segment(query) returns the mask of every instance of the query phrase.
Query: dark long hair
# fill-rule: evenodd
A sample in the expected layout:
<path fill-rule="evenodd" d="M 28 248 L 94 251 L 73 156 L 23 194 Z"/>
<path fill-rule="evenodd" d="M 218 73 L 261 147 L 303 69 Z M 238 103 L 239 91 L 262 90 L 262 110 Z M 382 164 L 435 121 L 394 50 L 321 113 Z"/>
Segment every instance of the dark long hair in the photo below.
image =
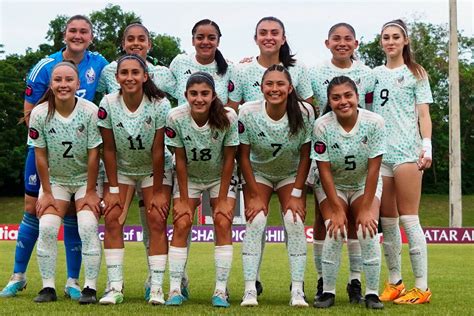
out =
<path fill-rule="evenodd" d="M 287 68 L 294 66 L 296 62 L 295 55 L 291 54 L 291 50 L 290 48 L 287 40 L 285 40 L 285 43 L 280 47 L 279 54 L 279 61 Z M 258 26 L 264 21 L 270 21 L 278 23 L 281 27 L 283 32 L 283 36 L 285 36 L 285 28 L 283 22 L 279 19 L 275 17 L 271 16 L 267 16 L 260 19 L 256 26 L 254 38 L 256 39 L 257 38 L 257 34 Z"/>
<path fill-rule="evenodd" d="M 355 83 L 352 79 L 346 76 L 337 76 L 332 79 L 328 85 L 327 90 L 327 102 L 323 115 L 332 111 L 332 109 L 330 105 L 330 94 L 333 88 L 340 85 L 347 84 L 352 88 L 357 95 L 358 95 L 357 85 Z"/>
<path fill-rule="evenodd" d="M 401 19 L 397 19 L 388 22 L 384 24 L 382 28 L 381 35 L 385 29 L 390 26 L 395 26 L 401 29 L 404 37 L 408 40 L 408 44 L 403 47 L 402 55 L 404 62 L 412 73 L 417 79 L 422 79 L 427 77 L 427 72 L 422 66 L 415 62 L 414 56 L 412 53 L 409 40 L 408 29 L 405 23 Z"/>
<path fill-rule="evenodd" d="M 221 76 L 225 75 L 227 71 L 228 67 L 228 63 L 227 62 L 218 48 L 216 48 L 214 59 L 215 59 L 217 66 L 217 74 Z M 199 21 L 193 26 L 192 31 L 193 38 L 196 34 L 198 27 L 204 25 L 210 25 L 214 27 L 218 35 L 219 40 L 222 36 L 220 29 L 216 22 L 213 21 L 209 19 L 204 19 Z"/>
<path fill-rule="evenodd" d="M 349 24 L 344 22 L 341 22 L 334 25 L 329 29 L 328 34 L 328 40 L 332 34 L 337 28 L 342 27 L 343 27 L 350 31 L 354 38 L 355 40 L 356 38 L 356 33 L 354 28 Z M 351 54 L 350 58 L 352 61 L 356 60 L 356 58 L 354 54 L 355 53 Z"/>
<path fill-rule="evenodd" d="M 46 119 L 46 121 L 49 121 L 53 116 L 55 112 L 56 107 L 55 96 L 50 86 L 49 86 L 47 90 L 36 104 L 37 105 L 46 102 L 48 102 L 48 111 Z M 74 62 L 70 60 L 63 60 L 63 61 L 56 64 L 53 68 L 51 72 L 51 79 L 49 80 L 53 80 L 53 78 L 52 74 L 54 73 L 55 69 L 61 66 L 67 66 L 73 69 L 76 73 L 78 82 L 79 82 L 79 74 L 78 69 Z"/>
<path fill-rule="evenodd" d="M 224 130 L 230 128 L 230 123 L 229 119 L 226 114 L 227 112 L 222 102 L 216 94 L 215 88 L 215 84 L 214 80 L 211 75 L 206 72 L 194 72 L 188 79 L 186 85 L 186 95 L 188 90 L 192 85 L 197 84 L 204 83 L 210 87 L 215 98 L 212 102 L 209 111 L 209 126 L 213 129 Z"/>
<path fill-rule="evenodd" d="M 166 97 L 166 94 L 156 86 L 150 76 L 148 76 L 148 80 L 143 83 L 143 93 L 147 96 L 150 101 L 160 100 Z M 119 72 L 120 66 L 123 61 L 128 60 L 136 60 L 139 64 L 146 74 L 148 74 L 148 68 L 146 62 L 143 58 L 136 54 L 128 54 L 120 57 L 117 62 L 117 75 Z M 122 89 L 120 88 L 118 93 L 122 94 Z"/>
<path fill-rule="evenodd" d="M 288 95 L 286 109 L 286 113 L 287 113 L 290 131 L 290 137 L 298 134 L 300 130 L 304 129 L 304 121 L 302 112 L 299 104 L 305 101 L 298 96 L 295 88 L 293 87 L 292 91 Z M 279 65 L 274 64 L 267 69 L 264 73 L 262 77 L 261 87 L 262 87 L 266 76 L 271 72 L 276 71 L 284 73 L 291 86 L 292 82 L 291 76 L 289 72 L 285 66 Z M 305 108 L 308 118 L 310 114 L 308 110 Z"/>

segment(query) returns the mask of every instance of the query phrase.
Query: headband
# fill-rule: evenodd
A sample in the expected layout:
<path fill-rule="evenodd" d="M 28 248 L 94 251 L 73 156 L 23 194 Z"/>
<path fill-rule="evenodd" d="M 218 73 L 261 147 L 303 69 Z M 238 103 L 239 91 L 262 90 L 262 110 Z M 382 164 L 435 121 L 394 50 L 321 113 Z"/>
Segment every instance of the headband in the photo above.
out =
<path fill-rule="evenodd" d="M 147 74 L 148 72 L 148 68 L 145 61 L 142 58 L 135 54 L 127 54 L 129 55 L 125 55 L 119 58 L 117 62 L 118 66 L 122 61 L 129 59 L 137 60 L 141 65 L 144 69 Z"/>
<path fill-rule="evenodd" d="M 215 84 L 213 79 L 209 74 L 202 72 L 195 72 L 197 73 L 193 73 L 188 79 L 188 83 L 192 78 L 197 77 L 202 78 L 211 86 L 214 91 L 215 89 Z"/>
<path fill-rule="evenodd" d="M 78 70 L 76 65 L 71 61 L 66 60 L 58 63 L 54 66 L 53 70 L 60 66 L 67 66 L 71 68 L 77 73 L 78 73 Z"/>
<path fill-rule="evenodd" d="M 397 23 L 393 22 L 390 22 L 386 24 L 382 27 L 381 34 L 387 27 L 391 26 L 395 26 L 401 29 L 403 32 L 406 38 L 407 37 L 408 39 L 408 35 L 407 32 L 403 26 Z"/>

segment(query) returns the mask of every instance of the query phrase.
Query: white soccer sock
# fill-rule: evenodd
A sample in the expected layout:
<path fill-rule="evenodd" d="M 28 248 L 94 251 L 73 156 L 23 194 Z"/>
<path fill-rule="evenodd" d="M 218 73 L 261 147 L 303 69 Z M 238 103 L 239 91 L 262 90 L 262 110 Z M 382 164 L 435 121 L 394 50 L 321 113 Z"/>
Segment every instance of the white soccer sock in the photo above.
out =
<path fill-rule="evenodd" d="M 288 238 L 287 241 L 287 248 L 289 259 L 292 282 L 304 282 L 304 275 L 306 264 L 307 251 L 306 238 L 304 230 L 304 225 L 299 215 L 296 215 L 296 221 L 295 223 L 292 211 L 287 211 L 284 217 L 284 223 L 287 233 Z"/>
<path fill-rule="evenodd" d="M 333 235 L 333 237 L 329 237 L 329 233 L 327 233 L 324 243 L 322 257 L 323 281 L 323 292 L 335 294 L 336 292 L 336 281 L 340 263 L 341 254 L 343 239 L 339 231 L 337 233 L 337 240 L 335 239 L 336 231 Z M 326 220 L 325 223 L 326 229 L 329 224 L 329 220 Z"/>
<path fill-rule="evenodd" d="M 55 288 L 55 276 L 57 252 L 57 237 L 62 220 L 59 216 L 51 214 L 44 214 L 39 220 L 39 234 L 37 248 L 37 259 L 43 283 L 43 288 L 49 287 L 51 288 Z"/>
<path fill-rule="evenodd" d="M 324 242 L 324 240 L 313 240 L 313 254 L 315 266 L 318 275 L 318 279 L 322 277 L 322 254 Z"/>
<path fill-rule="evenodd" d="M 162 288 L 163 284 L 164 275 L 166 267 L 167 257 L 169 257 L 165 254 L 166 255 L 157 255 L 149 256 L 148 258 L 149 266 L 149 270 L 151 273 L 151 287 L 154 289 Z"/>
<path fill-rule="evenodd" d="M 350 283 L 354 278 L 361 282 L 362 261 L 361 246 L 358 239 L 347 239 L 347 245 L 349 261 L 349 279 L 348 283 Z"/>
<path fill-rule="evenodd" d="M 254 283 L 253 287 L 255 287 L 255 283 L 257 275 L 258 266 L 260 259 L 261 255 L 261 251 L 262 235 L 265 229 L 267 218 L 263 212 L 259 212 L 255 217 L 251 223 L 247 222 L 246 227 L 246 232 L 243 240 L 242 249 L 243 266 L 244 274 L 244 280 Z M 246 283 L 246 291 L 247 289 L 247 281 Z"/>
<path fill-rule="evenodd" d="M 181 294 L 181 282 L 183 275 L 187 258 L 187 247 L 178 247 L 170 246 L 168 254 L 169 265 L 170 283 L 170 292 L 175 291 Z"/>
<path fill-rule="evenodd" d="M 427 248 L 425 236 L 420 224 L 418 215 L 403 215 L 399 217 L 403 226 L 409 242 L 409 251 L 412 268 L 415 278 L 415 287 L 416 287 L 424 291 L 428 288 L 427 281 Z"/>
<path fill-rule="evenodd" d="M 215 260 L 216 278 L 216 282 L 215 291 L 219 290 L 223 292 L 226 292 L 227 283 L 230 273 L 232 264 L 233 252 L 233 245 L 224 245 L 222 246 L 215 246 Z"/>
<path fill-rule="evenodd" d="M 380 217 L 383 235 L 383 245 L 387 266 L 389 270 L 389 283 L 393 284 L 397 284 L 402 278 L 401 273 L 401 257 L 402 243 L 399 224 L 399 218 Z"/>
<path fill-rule="evenodd" d="M 88 287 L 95 290 L 98 289 L 96 285 L 101 263 L 101 245 L 98 233 L 98 221 L 91 210 L 82 210 L 77 213 L 79 234 L 82 242 L 82 256 L 84 264 L 84 269 L 85 279 L 84 288 Z"/>
<path fill-rule="evenodd" d="M 371 294 L 378 295 L 378 291 L 380 275 L 381 265 L 381 252 L 378 233 L 373 236 L 375 237 L 371 237 L 367 229 L 366 234 L 366 238 L 363 237 L 362 227 L 360 224 L 357 233 L 358 238 L 359 238 L 362 255 L 363 267 L 364 272 L 366 281 L 366 290 L 365 295 Z"/>
<path fill-rule="evenodd" d="M 123 266 L 124 252 L 124 248 L 117 249 L 105 249 L 104 251 L 106 264 L 107 268 L 107 272 L 109 283 L 109 288 L 118 291 L 122 291 L 123 285 Z"/>

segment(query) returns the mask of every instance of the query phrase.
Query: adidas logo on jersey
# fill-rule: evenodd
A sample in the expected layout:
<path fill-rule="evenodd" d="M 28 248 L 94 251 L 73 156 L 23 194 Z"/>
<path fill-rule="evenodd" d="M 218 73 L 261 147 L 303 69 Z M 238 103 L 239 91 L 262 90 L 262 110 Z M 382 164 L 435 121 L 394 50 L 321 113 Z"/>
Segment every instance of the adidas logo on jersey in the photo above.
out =
<path fill-rule="evenodd" d="M 183 73 L 186 74 L 190 74 L 188 75 L 192 74 L 191 70 L 189 68 L 188 70 Z"/>
<path fill-rule="evenodd" d="M 265 137 L 267 136 L 263 133 L 265 132 L 261 132 L 257 135 L 260 137 Z"/>
<path fill-rule="evenodd" d="M 261 84 L 257 81 L 251 86 L 255 87 L 259 87 L 260 85 Z"/>
<path fill-rule="evenodd" d="M 185 137 L 184 140 L 187 141 L 191 141 L 191 139 L 189 135 Z"/>
<path fill-rule="evenodd" d="M 54 128 L 51 128 L 48 133 L 51 134 L 55 134 L 56 132 Z"/>
<path fill-rule="evenodd" d="M 123 128 L 124 127 L 122 123 L 123 122 L 119 122 L 116 126 L 117 127 Z"/>
<path fill-rule="evenodd" d="M 339 149 L 340 148 L 338 144 L 336 142 L 335 144 L 330 147 L 334 149 Z"/>
<path fill-rule="evenodd" d="M 323 85 L 328 85 L 329 84 L 329 80 L 327 78 L 326 81 L 324 81 Z"/>

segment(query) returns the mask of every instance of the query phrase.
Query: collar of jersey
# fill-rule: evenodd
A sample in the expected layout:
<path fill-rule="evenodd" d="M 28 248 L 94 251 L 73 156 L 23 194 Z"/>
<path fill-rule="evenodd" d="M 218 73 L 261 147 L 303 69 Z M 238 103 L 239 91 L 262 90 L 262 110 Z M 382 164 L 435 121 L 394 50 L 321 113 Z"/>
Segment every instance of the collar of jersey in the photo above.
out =
<path fill-rule="evenodd" d="M 358 109 L 358 115 L 357 120 L 354 126 L 351 130 L 352 131 L 346 132 L 344 129 L 339 123 L 337 120 L 337 118 L 334 112 L 331 112 L 331 115 L 333 115 L 333 117 L 337 124 L 341 134 L 341 136 L 346 137 L 352 137 L 357 134 L 357 133 L 359 129 L 362 113 L 361 114 L 361 109 Z"/>
<path fill-rule="evenodd" d="M 67 117 L 62 116 L 58 111 L 55 111 L 54 114 L 55 118 L 56 118 L 61 121 L 67 123 L 73 120 L 78 110 L 79 106 L 82 106 L 81 98 L 77 97 L 76 98 L 76 103 L 74 108 L 70 115 Z"/>
<path fill-rule="evenodd" d="M 125 114 L 130 117 L 136 117 L 140 115 L 140 114 L 143 110 L 145 102 L 145 95 L 143 95 L 142 100 L 140 104 L 135 112 L 131 112 L 125 104 L 124 100 L 122 95 L 119 95 L 120 103 Z"/>
<path fill-rule="evenodd" d="M 284 116 L 278 120 L 274 120 L 270 117 L 266 111 L 266 107 L 265 106 L 266 102 L 267 101 L 263 100 L 261 102 L 261 110 L 263 114 L 265 119 L 270 123 L 275 124 L 280 124 L 288 120 L 287 117 L 287 113 L 285 112 Z"/>
<path fill-rule="evenodd" d="M 209 129 L 209 120 L 202 126 L 198 126 L 196 122 L 194 120 L 191 114 L 191 108 L 189 104 L 190 103 L 186 103 L 187 106 L 189 110 L 189 116 L 191 123 L 191 125 L 195 130 L 202 131 Z"/>
<path fill-rule="evenodd" d="M 210 69 L 214 70 L 216 67 L 216 63 L 215 58 L 211 63 L 207 64 L 202 64 L 197 61 L 196 54 L 194 53 L 190 56 L 193 63 L 202 69 L 203 69 L 204 67 L 205 71 L 209 71 L 209 69 Z M 212 71 L 210 74 L 212 75 Z"/>
<path fill-rule="evenodd" d="M 356 60 L 354 60 L 349 68 L 340 68 L 335 65 L 330 61 L 332 60 L 328 60 L 327 62 L 326 60 L 326 65 L 331 69 L 338 72 L 339 73 L 348 73 L 356 69 L 358 61 Z"/>

